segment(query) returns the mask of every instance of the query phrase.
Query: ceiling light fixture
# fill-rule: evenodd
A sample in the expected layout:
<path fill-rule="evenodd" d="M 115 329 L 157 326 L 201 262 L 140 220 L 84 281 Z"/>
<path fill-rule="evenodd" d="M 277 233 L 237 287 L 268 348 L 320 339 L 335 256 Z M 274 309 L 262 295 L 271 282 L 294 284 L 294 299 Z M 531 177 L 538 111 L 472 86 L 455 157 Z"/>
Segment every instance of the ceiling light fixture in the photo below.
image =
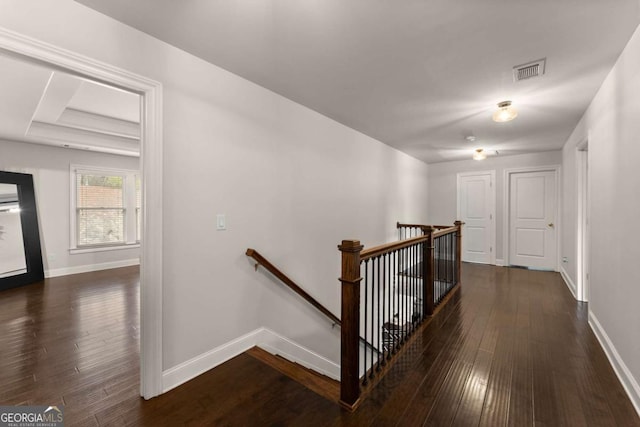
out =
<path fill-rule="evenodd" d="M 473 159 L 476 160 L 482 160 L 486 159 L 486 154 L 482 148 L 477 148 L 473 154 Z"/>
<path fill-rule="evenodd" d="M 518 112 L 512 105 L 512 101 L 504 101 L 497 104 L 498 108 L 492 115 L 493 121 L 498 122 L 506 122 L 510 121 L 514 119 L 518 116 Z"/>

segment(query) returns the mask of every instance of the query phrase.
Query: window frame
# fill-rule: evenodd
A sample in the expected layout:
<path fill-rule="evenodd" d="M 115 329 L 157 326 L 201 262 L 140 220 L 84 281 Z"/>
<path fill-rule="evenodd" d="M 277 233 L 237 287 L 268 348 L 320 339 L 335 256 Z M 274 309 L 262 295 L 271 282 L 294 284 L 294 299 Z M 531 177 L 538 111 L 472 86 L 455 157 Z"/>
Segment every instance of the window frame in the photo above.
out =
<path fill-rule="evenodd" d="M 134 170 L 108 167 L 70 164 L 70 246 L 69 253 L 76 254 L 116 250 L 136 248 L 141 246 L 136 237 L 137 232 L 136 209 L 136 177 L 141 175 L 139 170 Z M 123 226 L 124 242 L 109 243 L 105 243 L 93 245 L 78 245 L 78 210 L 77 201 L 78 193 L 77 180 L 78 174 L 88 174 L 114 176 L 119 176 L 123 178 L 123 209 L 124 213 Z"/>

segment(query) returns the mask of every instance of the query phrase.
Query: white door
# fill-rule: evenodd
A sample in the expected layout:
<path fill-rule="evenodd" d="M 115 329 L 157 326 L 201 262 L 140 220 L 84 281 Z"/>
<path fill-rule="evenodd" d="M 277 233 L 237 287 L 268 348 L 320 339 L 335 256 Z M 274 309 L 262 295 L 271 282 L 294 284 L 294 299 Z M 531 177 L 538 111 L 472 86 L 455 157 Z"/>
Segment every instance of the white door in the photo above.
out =
<path fill-rule="evenodd" d="M 537 171 L 537 172 L 510 173 L 509 230 L 509 264 L 547 270 L 556 270 L 557 262 L 556 256 L 557 248 L 556 241 L 557 237 L 556 228 L 556 171 Z"/>
<path fill-rule="evenodd" d="M 462 232 L 462 261 L 469 262 L 491 264 L 495 264 L 495 255 L 493 251 L 495 237 L 493 223 L 495 215 L 495 194 L 493 186 L 495 171 L 458 174 L 458 218 L 465 223 Z"/>

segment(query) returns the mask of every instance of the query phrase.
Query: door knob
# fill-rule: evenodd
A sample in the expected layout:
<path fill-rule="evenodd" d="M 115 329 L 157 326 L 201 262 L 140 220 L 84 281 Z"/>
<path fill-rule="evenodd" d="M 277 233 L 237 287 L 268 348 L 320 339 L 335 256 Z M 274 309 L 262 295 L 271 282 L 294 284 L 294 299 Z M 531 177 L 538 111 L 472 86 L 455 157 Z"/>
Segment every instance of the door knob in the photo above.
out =
<path fill-rule="evenodd" d="M 548 226 L 550 227 L 554 227 L 554 224 L 553 223 L 549 223 Z"/>

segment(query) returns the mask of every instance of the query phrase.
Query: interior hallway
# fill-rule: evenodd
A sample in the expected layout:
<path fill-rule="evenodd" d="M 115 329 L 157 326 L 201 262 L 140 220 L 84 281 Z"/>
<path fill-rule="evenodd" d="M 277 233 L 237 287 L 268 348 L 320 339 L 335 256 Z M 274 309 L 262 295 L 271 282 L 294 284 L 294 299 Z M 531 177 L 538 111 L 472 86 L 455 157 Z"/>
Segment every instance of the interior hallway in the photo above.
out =
<path fill-rule="evenodd" d="M 640 421 L 588 325 L 586 305 L 575 301 L 558 274 L 470 264 L 464 264 L 460 299 L 445 310 L 418 335 L 394 367 L 355 413 L 347 412 L 245 353 L 158 398 L 146 402 L 138 396 L 138 269 L 134 267 L 63 277 L 3 292 L 0 299 L 0 404 L 65 404 L 66 425 L 230 425 L 409 425 L 517 425 L 563 425 L 640 426 Z"/>

